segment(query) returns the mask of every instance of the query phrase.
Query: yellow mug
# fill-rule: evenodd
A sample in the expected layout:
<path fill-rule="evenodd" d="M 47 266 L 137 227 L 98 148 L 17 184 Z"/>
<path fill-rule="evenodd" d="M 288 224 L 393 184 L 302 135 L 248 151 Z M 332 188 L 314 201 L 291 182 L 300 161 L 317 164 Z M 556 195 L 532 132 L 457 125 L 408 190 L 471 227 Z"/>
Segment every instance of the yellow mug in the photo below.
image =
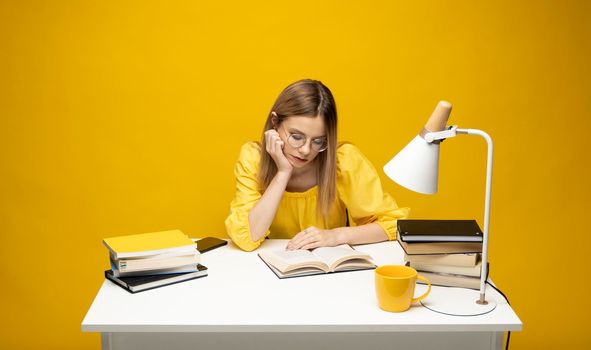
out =
<path fill-rule="evenodd" d="M 430 293 L 431 287 L 429 280 L 424 277 L 418 275 L 416 270 L 410 267 L 401 265 L 384 265 L 375 269 L 375 284 L 378 302 L 380 308 L 386 311 L 393 312 L 402 312 L 408 310 L 411 304 L 423 300 Z M 428 286 L 428 290 L 418 298 L 414 298 L 414 292 L 417 279 L 424 281 Z"/>

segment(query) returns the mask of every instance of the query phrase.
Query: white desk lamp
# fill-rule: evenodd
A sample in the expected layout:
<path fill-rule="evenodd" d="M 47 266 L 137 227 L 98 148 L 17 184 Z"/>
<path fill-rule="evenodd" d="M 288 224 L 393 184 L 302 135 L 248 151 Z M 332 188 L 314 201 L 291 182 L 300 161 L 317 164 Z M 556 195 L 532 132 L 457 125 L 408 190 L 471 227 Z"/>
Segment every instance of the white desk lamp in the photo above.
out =
<path fill-rule="evenodd" d="M 436 298 L 436 304 L 443 302 L 444 304 L 435 306 L 438 311 L 451 314 L 472 315 L 490 312 L 496 307 L 496 303 L 491 300 L 487 301 L 485 297 L 487 274 L 488 244 L 491 194 L 493 147 L 492 140 L 488 134 L 483 131 L 475 129 L 460 129 L 455 126 L 446 127 L 447 121 L 451 112 L 451 103 L 444 101 L 440 101 L 422 131 L 404 148 L 391 160 L 383 168 L 387 176 L 402 186 L 419 193 L 428 194 L 437 193 L 438 183 L 439 145 L 442 140 L 454 137 L 458 134 L 479 135 L 487 141 L 488 147 L 484 225 L 482 260 L 480 283 L 480 295 L 476 302 L 471 301 L 467 304 L 465 298 L 477 292 L 456 288 L 457 292 L 464 293 L 466 297 L 458 298 Z M 445 305 L 445 299 L 461 300 L 462 305 Z"/>

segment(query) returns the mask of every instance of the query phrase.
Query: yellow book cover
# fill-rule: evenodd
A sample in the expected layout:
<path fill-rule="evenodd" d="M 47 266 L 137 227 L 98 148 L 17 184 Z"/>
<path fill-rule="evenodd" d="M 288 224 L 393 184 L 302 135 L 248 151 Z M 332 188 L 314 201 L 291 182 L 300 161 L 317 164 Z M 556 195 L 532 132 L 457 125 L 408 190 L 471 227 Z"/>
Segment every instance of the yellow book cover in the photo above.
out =
<path fill-rule="evenodd" d="M 137 234 L 106 238 L 102 241 L 110 251 L 114 259 L 139 257 L 143 257 L 152 255 L 177 252 L 180 253 L 193 252 L 196 248 L 196 244 L 186 235 L 179 230 L 170 230 L 158 232 Z"/>

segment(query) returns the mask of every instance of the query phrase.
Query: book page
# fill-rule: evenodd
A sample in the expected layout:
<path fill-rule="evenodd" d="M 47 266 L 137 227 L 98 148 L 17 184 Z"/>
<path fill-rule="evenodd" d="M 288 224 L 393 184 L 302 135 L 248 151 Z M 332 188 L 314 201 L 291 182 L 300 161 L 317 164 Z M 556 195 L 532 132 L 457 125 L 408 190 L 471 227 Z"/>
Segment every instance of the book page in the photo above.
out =
<path fill-rule="evenodd" d="M 364 261 L 361 265 L 357 264 L 355 265 L 360 266 L 372 266 L 371 260 L 371 256 L 367 254 L 358 251 L 352 248 L 348 244 L 344 244 L 339 246 L 333 247 L 323 247 L 317 248 L 312 251 L 313 255 L 317 256 L 321 260 L 323 261 L 330 267 L 331 271 L 335 270 L 339 265 L 345 261 L 357 259 L 360 259 Z M 357 263 L 360 261 L 356 261 Z"/>
<path fill-rule="evenodd" d="M 308 250 L 295 250 L 291 251 L 281 250 L 276 251 L 268 251 L 262 252 L 258 255 L 264 260 L 275 267 L 280 271 L 284 273 L 303 267 L 313 267 L 328 272 L 328 266 Z"/>

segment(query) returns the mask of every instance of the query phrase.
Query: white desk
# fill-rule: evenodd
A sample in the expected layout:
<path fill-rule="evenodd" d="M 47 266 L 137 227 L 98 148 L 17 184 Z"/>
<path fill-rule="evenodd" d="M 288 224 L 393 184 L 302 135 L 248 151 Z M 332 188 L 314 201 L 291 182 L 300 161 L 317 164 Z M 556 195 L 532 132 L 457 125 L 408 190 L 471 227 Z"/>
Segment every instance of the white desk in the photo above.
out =
<path fill-rule="evenodd" d="M 131 294 L 109 281 L 105 280 L 82 323 L 82 332 L 101 332 L 103 349 L 248 349 L 354 349 L 358 350 L 400 348 L 407 349 L 435 348 L 440 349 L 500 349 L 503 344 L 504 331 L 521 331 L 522 323 L 512 309 L 496 291 L 488 288 L 487 297 L 498 301 L 496 309 L 485 315 L 470 317 L 457 317 L 438 314 L 418 304 L 405 313 L 389 313 L 379 309 L 374 293 L 374 270 L 340 273 L 279 280 L 256 254 L 262 250 L 285 247 L 287 240 L 267 240 L 259 250 L 245 253 L 231 243 L 224 247 L 202 254 L 202 263 L 209 268 L 209 276 L 202 278 L 135 294 Z M 403 252 L 395 241 L 355 247 L 370 254 L 378 265 L 403 263 Z M 437 291 L 443 287 L 434 287 L 426 302 L 437 297 Z M 426 287 L 418 284 L 415 295 L 422 294 Z"/>

